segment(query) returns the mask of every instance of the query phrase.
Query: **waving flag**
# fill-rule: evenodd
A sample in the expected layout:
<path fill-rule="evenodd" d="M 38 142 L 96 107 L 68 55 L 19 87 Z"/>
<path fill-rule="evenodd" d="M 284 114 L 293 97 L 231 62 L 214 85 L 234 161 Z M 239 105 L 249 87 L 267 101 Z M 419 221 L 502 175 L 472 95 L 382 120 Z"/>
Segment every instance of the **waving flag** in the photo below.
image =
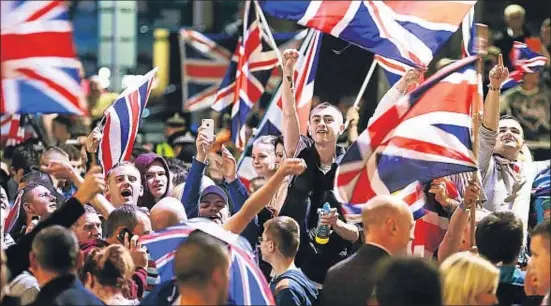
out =
<path fill-rule="evenodd" d="M 348 213 L 358 213 L 362 205 L 377 194 L 389 194 L 401 189 L 418 180 L 422 183 L 426 183 L 433 179 L 457 173 L 473 171 L 477 169 L 476 162 L 472 151 L 471 132 L 472 120 L 470 115 L 472 100 L 477 91 L 477 76 L 473 64 L 477 57 L 472 56 L 446 66 L 397 103 L 389 106 L 378 117 L 371 121 L 367 128 L 350 147 L 337 169 L 335 184 L 335 193 L 343 203 L 349 203 L 343 206 Z"/>
<path fill-rule="evenodd" d="M 80 84 L 79 70 L 80 64 L 77 59 L 72 36 L 72 27 L 69 21 L 65 1 L 1 1 L 0 59 L 1 67 L 0 113 L 72 113 L 83 115 L 87 113 Z"/>
<path fill-rule="evenodd" d="M 294 75 L 295 93 L 295 101 L 299 115 L 300 129 L 301 134 L 306 135 L 308 118 L 311 106 L 311 101 L 313 96 L 314 82 L 316 74 L 322 34 L 318 31 L 310 29 L 299 51 L 299 57 Z M 266 135 L 273 135 L 278 136 L 282 134 L 282 119 L 283 115 L 281 93 L 281 88 L 280 86 L 273 98 L 271 103 L 258 126 L 255 138 Z M 248 186 L 251 179 L 257 176 L 253 168 L 251 155 L 252 145 L 249 145 L 242 156 L 238 166 L 238 175 L 243 183 Z"/>
<path fill-rule="evenodd" d="M 155 68 L 144 76 L 140 82 L 126 89 L 105 112 L 103 131 L 104 137 L 100 140 L 98 156 L 100 163 L 103 168 L 105 174 L 116 164 L 130 159 L 135 140 L 137 134 L 142 112 L 146 105 L 149 97 L 157 70 L 157 68 Z"/>
<path fill-rule="evenodd" d="M 477 1 L 313 1 L 288 1 L 264 0 L 260 2 L 263 10 L 274 17 L 297 21 L 301 25 L 314 28 L 359 46 L 379 55 L 395 60 L 414 67 L 424 67 L 428 66 L 437 50 L 457 31 L 460 22 Z"/>
<path fill-rule="evenodd" d="M 465 57 L 477 54 L 475 48 L 475 43 L 477 37 L 474 10 L 473 6 L 465 17 L 462 22 L 462 56 Z"/>
<path fill-rule="evenodd" d="M 238 37 L 224 34 L 203 34 L 197 31 L 190 29 L 182 29 L 180 32 L 180 39 L 182 71 L 183 109 L 191 112 L 210 108 L 215 102 L 216 94 L 232 60 L 232 53 L 228 50 L 234 50 L 238 42 Z M 303 39 L 307 31 L 301 31 L 297 33 L 274 33 L 274 39 L 281 49 L 292 48 L 297 48 Z M 268 91 L 271 84 L 277 84 L 280 80 L 280 73 L 279 69 L 274 69 L 267 84 Z"/>
<path fill-rule="evenodd" d="M 21 125 L 21 115 L 17 114 L 10 115 L 2 115 L 0 118 L 0 122 L 1 134 L 0 132 L 1 139 L 1 143 L 3 143 L 7 146 L 11 146 L 16 145 L 20 143 L 24 140 L 25 135 L 24 134 L 24 129 Z"/>
<path fill-rule="evenodd" d="M 260 271 L 250 250 L 245 247 L 249 242 L 242 243 L 242 238 L 225 230 L 213 223 L 194 220 L 189 220 L 184 224 L 170 227 L 165 230 L 140 238 L 140 242 L 147 248 L 151 256 L 155 262 L 162 282 L 174 279 L 173 266 L 174 254 L 178 246 L 195 230 L 200 230 L 217 238 L 227 243 L 231 254 L 229 297 L 231 304 L 238 305 L 275 305 L 274 299 L 266 281 L 261 271 Z"/>
<path fill-rule="evenodd" d="M 501 88 L 502 91 L 517 86 L 522 83 L 522 80 L 525 73 L 533 73 L 542 71 L 547 61 L 547 58 L 531 50 L 526 44 L 519 42 L 515 41 L 513 47 L 513 58 L 514 56 L 513 65 L 516 69 L 512 72 L 511 72 L 507 80 L 504 81 Z"/>

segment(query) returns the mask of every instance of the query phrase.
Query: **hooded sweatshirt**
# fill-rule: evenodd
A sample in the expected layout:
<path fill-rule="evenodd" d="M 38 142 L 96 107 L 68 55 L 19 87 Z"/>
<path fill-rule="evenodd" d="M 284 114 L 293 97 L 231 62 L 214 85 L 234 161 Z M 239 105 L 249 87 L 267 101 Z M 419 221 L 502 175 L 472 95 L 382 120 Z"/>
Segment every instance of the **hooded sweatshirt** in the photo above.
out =
<path fill-rule="evenodd" d="M 279 306 L 296 305 L 311 306 L 317 299 L 318 295 L 318 291 L 312 283 L 300 269 L 296 270 L 289 270 L 274 278 L 270 283 L 270 288 L 275 297 L 276 303 Z M 286 281 L 288 284 L 278 284 L 282 281 Z"/>
<path fill-rule="evenodd" d="M 156 202 L 151 193 L 147 187 L 147 181 L 145 175 L 149 167 L 153 162 L 158 161 L 160 162 L 165 170 L 168 179 L 167 182 L 167 187 L 165 192 L 161 198 L 166 197 L 169 191 L 170 181 L 170 174 L 168 165 L 165 159 L 159 155 L 152 153 L 145 153 L 138 156 L 135 161 L 135 165 L 140 172 L 144 194 L 138 200 L 138 207 L 147 207 L 150 211 Z"/>

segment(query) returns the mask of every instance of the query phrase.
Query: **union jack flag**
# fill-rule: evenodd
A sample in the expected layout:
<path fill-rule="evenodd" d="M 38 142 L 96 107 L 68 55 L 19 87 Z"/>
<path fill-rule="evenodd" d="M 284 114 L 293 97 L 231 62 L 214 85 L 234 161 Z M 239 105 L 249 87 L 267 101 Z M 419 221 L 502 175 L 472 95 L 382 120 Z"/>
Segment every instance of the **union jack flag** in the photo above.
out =
<path fill-rule="evenodd" d="M 236 57 L 228 50 L 235 50 L 239 38 L 237 37 L 225 34 L 204 34 L 191 29 L 182 29 L 180 32 L 180 43 L 182 63 L 182 79 L 183 101 L 183 109 L 190 112 L 197 111 L 209 108 L 214 104 L 217 92 L 229 66 L 232 61 L 236 61 Z M 297 33 L 275 33 L 274 36 L 275 43 L 281 44 L 280 50 L 291 48 L 298 48 L 307 31 L 301 31 Z M 268 91 L 279 82 L 281 77 L 279 69 L 273 69 L 271 76 L 266 86 Z"/>
<path fill-rule="evenodd" d="M 383 56 L 403 63 L 413 67 L 426 67 L 431 62 L 433 55 L 451 36 L 457 29 L 463 18 L 477 1 L 286 1 L 264 0 L 260 3 L 264 11 L 275 17 L 296 21 L 303 26 L 314 28 L 337 37 Z"/>
<path fill-rule="evenodd" d="M 408 70 L 412 69 L 414 68 L 410 66 L 389 58 L 384 57 L 379 55 L 375 55 L 374 59 L 376 60 L 378 64 L 383 70 L 387 78 L 388 82 L 391 87 L 403 77 Z M 407 93 L 411 91 L 415 88 L 414 84 L 407 89 Z M 424 81 L 424 76 L 422 76 L 418 83 L 421 83 Z"/>
<path fill-rule="evenodd" d="M 87 113 L 80 84 L 79 69 L 79 62 L 76 58 L 75 48 L 72 35 L 72 27 L 69 21 L 65 1 L 1 1 L 1 34 L 0 45 L 2 51 L 0 57 L 1 68 L 0 113 L 72 113 L 83 115 Z"/>
<path fill-rule="evenodd" d="M 0 134 L 2 142 L 7 146 L 11 146 L 16 145 L 22 142 L 25 138 L 24 129 L 21 123 L 21 115 L 17 114 L 13 114 L 11 115 L 7 114 L 0 117 L 0 122 L 1 132 Z"/>
<path fill-rule="evenodd" d="M 140 238 L 141 243 L 146 246 L 152 258 L 155 262 L 162 282 L 174 279 L 173 265 L 174 255 L 177 248 L 193 231 L 200 230 L 217 238 L 227 243 L 231 254 L 230 278 L 229 293 L 229 299 L 233 305 L 275 305 L 274 299 L 266 280 L 258 267 L 250 249 L 246 247 L 249 242 L 242 242 L 242 238 L 237 235 L 227 232 L 214 223 L 206 223 L 196 220 L 188 220 L 186 223 L 171 227 L 159 232 L 146 236 Z"/>
<path fill-rule="evenodd" d="M 443 68 L 413 91 L 394 104 L 390 105 L 369 123 L 368 127 L 350 147 L 337 169 L 335 184 L 335 193 L 344 204 L 345 212 L 353 214 L 360 212 L 361 206 L 377 194 L 389 194 L 404 188 L 416 181 L 426 183 L 433 179 L 457 173 L 474 171 L 478 168 L 472 151 L 471 132 L 472 120 L 470 115 L 473 98 L 477 92 L 477 76 L 473 64 L 477 58 L 473 56 L 461 60 Z"/>
<path fill-rule="evenodd" d="M 477 54 L 476 45 L 475 46 L 477 34 L 476 32 L 475 15 L 474 8 L 473 6 L 465 17 L 462 22 L 462 56 L 465 57 Z"/>
<path fill-rule="evenodd" d="M 149 97 L 157 70 L 157 68 L 155 68 L 144 76 L 140 82 L 126 89 L 105 112 L 103 131 L 103 137 L 100 141 L 98 155 L 100 164 L 103 168 L 105 174 L 116 164 L 130 159 L 135 140 L 138 130 L 142 112 L 146 105 Z"/>
<path fill-rule="evenodd" d="M 547 58 L 531 50 L 526 44 L 516 41 L 515 40 L 513 47 L 513 65 L 515 69 L 503 83 L 501 89 L 503 91 L 510 88 L 520 85 L 522 82 L 523 77 L 525 73 L 533 73 L 542 71 L 547 61 Z"/>
<path fill-rule="evenodd" d="M 322 35 L 321 32 L 310 29 L 299 51 L 299 57 L 294 75 L 295 93 L 295 101 L 299 117 L 300 129 L 301 134 L 306 135 L 308 118 L 311 106 L 311 101 L 313 96 L 314 82 L 316 74 Z M 281 86 L 274 95 L 272 101 L 258 126 L 255 138 L 265 135 L 272 135 L 277 136 L 281 135 L 283 130 L 282 123 L 283 113 L 282 109 Z M 245 186 L 248 187 L 250 180 L 257 176 L 253 168 L 251 155 L 252 145 L 252 140 L 238 163 L 238 175 Z"/>

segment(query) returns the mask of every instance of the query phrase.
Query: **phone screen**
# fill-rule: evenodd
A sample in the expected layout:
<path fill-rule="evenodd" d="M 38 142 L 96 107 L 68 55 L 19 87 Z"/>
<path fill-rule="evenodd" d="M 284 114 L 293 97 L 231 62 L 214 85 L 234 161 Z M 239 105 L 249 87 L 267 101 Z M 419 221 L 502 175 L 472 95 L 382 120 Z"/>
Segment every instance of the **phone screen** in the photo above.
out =
<path fill-rule="evenodd" d="M 120 242 L 124 244 L 124 239 L 127 232 L 128 234 L 129 239 L 132 238 L 133 234 L 131 231 L 126 228 L 123 228 L 119 233 L 117 237 Z"/>

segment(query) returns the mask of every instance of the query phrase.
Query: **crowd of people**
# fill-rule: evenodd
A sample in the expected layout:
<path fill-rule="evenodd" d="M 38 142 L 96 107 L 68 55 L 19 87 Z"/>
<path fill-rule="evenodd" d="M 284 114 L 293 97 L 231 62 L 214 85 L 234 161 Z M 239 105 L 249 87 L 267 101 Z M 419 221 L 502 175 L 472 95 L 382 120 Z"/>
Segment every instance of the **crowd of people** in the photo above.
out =
<path fill-rule="evenodd" d="M 246 185 L 237 176 L 237 151 L 227 146 L 227 128 L 216 138 L 202 125 L 194 136 L 187 130 L 185 121 L 176 115 L 167 122 L 166 141 L 153 148 L 135 148 L 131 160 L 120 162 L 106 172 L 98 166 L 96 152 L 103 133 L 98 127 L 76 145 L 66 144 L 72 137 L 69 122 L 61 116 L 52 122 L 56 145 L 46 147 L 37 139 L 28 139 L 11 150 L 0 189 L 2 247 L 0 297 L 1 305 L 227 305 L 231 261 L 226 242 L 197 229 L 174 250 L 174 281 L 162 283 L 154 260 L 140 239 L 197 218 L 244 238 L 246 245 L 255 255 L 277 305 L 513 305 L 549 305 L 551 284 L 551 222 L 549 212 L 549 189 L 545 194 L 547 201 L 533 201 L 532 184 L 537 177 L 550 171 L 550 161 L 533 161 L 525 144 L 529 129 L 534 140 L 550 126 L 525 120 L 516 109 L 529 114 L 530 104 L 519 104 L 514 95 L 532 95 L 545 85 L 538 75 L 526 74 L 523 85 L 501 95 L 500 87 L 509 75 L 508 57 L 499 55 L 487 75 L 488 84 L 480 130 L 479 179 L 467 179 L 459 175 L 434 179 L 425 191 L 428 200 L 441 215 L 449 219 L 446 233 L 431 258 L 412 257 L 415 221 L 408 204 L 396 195 L 382 195 L 372 198 L 361 211 L 361 222 L 348 223 L 333 191 L 336 170 L 347 149 L 339 144 L 354 141 L 359 133 L 345 130 L 345 119 L 351 121 L 348 129 L 357 129 L 358 109 L 352 108 L 346 112 L 329 103 L 314 104 L 309 116 L 308 137 L 300 134 L 292 73 L 298 58 L 297 50 L 290 49 L 283 52 L 283 79 L 282 84 L 283 136 L 261 136 L 252 143 L 252 165 L 258 177 Z M 382 98 L 375 113 L 398 101 L 410 87 L 420 81 L 422 70 L 409 70 Z M 509 28 L 501 34 L 515 40 L 526 33 L 522 31 L 523 11 L 516 6 L 505 11 Z M 549 51 L 549 23 L 548 19 L 542 26 L 542 42 Z M 495 43 L 506 53 L 507 45 L 503 37 Z M 476 210 L 475 228 L 471 228 L 470 210 Z M 321 229 L 329 229 L 324 240 L 318 239 Z M 549 123 L 549 94 L 544 106 Z M 450 184 L 459 192 L 453 196 L 449 192 Z M 327 203 L 331 209 L 320 213 Z"/>

